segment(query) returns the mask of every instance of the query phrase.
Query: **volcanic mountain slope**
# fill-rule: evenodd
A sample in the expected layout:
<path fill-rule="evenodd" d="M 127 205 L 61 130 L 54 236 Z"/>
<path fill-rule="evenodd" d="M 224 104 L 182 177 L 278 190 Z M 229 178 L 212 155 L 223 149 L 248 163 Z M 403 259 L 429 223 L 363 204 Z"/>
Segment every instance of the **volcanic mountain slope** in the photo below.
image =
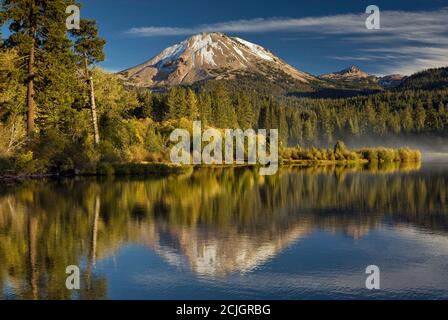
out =
<path fill-rule="evenodd" d="M 325 97 L 342 97 L 373 93 L 398 87 L 403 83 L 406 77 L 399 75 L 380 77 L 366 73 L 354 65 L 338 72 L 321 75 L 317 77 L 305 72 L 298 70 L 285 62 L 268 50 L 260 46 L 236 37 L 231 37 L 219 32 L 197 34 L 166 49 L 156 56 L 142 64 L 117 73 L 126 84 L 136 86 L 154 88 L 181 85 L 190 85 L 201 86 L 214 83 L 207 80 L 224 80 L 228 86 L 244 90 L 251 90 L 270 95 L 291 95 Z"/>
<path fill-rule="evenodd" d="M 257 75 L 275 81 L 279 79 L 306 84 L 320 80 L 309 74 L 298 70 L 283 61 L 265 48 L 236 37 L 230 37 L 222 33 L 216 32 L 212 33 L 202 33 L 191 37 L 184 41 L 170 47 L 148 61 L 119 73 L 123 80 L 129 84 L 146 87 L 181 85 L 190 85 L 199 81 L 215 79 L 232 79 L 238 76 Z"/>

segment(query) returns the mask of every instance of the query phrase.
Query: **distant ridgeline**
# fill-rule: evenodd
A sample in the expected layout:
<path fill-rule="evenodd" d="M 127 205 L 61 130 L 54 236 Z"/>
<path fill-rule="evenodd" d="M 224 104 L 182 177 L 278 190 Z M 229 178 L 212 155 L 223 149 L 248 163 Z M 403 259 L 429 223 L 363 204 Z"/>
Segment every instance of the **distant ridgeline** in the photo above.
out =
<path fill-rule="evenodd" d="M 427 90 L 444 89 L 448 88 L 448 68 L 439 68 L 435 69 L 432 69 L 419 72 L 405 79 L 398 87 L 399 90 Z"/>

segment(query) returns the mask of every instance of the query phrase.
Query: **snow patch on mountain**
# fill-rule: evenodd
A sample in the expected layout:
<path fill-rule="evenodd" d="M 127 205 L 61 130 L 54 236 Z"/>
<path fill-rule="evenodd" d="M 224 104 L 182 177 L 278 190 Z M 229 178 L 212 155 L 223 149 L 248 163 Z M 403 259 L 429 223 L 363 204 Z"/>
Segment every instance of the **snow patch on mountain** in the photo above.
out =
<path fill-rule="evenodd" d="M 213 41 L 210 35 L 206 35 L 205 37 L 201 37 L 201 35 L 196 35 L 189 40 L 193 43 L 190 44 L 193 56 L 197 54 L 202 58 L 202 62 L 213 66 L 217 65 L 213 58 L 215 54 L 214 53 L 213 49 L 219 49 L 222 53 L 222 48 L 219 47 L 219 44 Z"/>
<path fill-rule="evenodd" d="M 274 61 L 274 60 L 267 50 L 263 48 L 262 47 L 252 43 L 236 37 L 234 39 L 246 46 L 255 54 L 259 57 L 265 60 L 270 61 Z"/>
<path fill-rule="evenodd" d="M 241 58 L 245 61 L 247 61 L 247 60 L 243 53 L 238 47 L 235 47 L 233 48 Z"/>
<path fill-rule="evenodd" d="M 186 40 L 182 42 L 174 45 L 164 50 L 161 54 L 157 56 L 151 61 L 153 65 L 158 65 L 162 67 L 167 63 L 174 60 L 178 59 L 185 51 L 187 47 L 187 45 Z"/>

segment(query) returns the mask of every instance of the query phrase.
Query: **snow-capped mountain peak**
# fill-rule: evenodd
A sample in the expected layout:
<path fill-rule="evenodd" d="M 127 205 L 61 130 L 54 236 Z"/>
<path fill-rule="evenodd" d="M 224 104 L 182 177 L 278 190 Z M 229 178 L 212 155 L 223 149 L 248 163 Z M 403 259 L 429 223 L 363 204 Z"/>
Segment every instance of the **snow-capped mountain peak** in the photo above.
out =
<path fill-rule="evenodd" d="M 266 49 L 258 45 L 236 37 L 231 37 L 219 32 L 196 34 L 187 39 L 164 50 L 158 55 L 138 66 L 120 72 L 121 76 L 128 82 L 140 86 L 148 86 L 188 84 L 208 79 L 230 78 L 240 73 L 254 73 L 268 76 L 272 73 L 282 72 L 301 82 L 308 82 L 315 77 L 298 70 L 284 62 Z"/>

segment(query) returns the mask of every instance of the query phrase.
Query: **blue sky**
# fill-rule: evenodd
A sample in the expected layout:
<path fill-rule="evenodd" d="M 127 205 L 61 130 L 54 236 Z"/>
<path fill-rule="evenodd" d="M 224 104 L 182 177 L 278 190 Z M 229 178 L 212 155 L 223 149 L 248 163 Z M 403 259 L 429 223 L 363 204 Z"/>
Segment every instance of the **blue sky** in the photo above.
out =
<path fill-rule="evenodd" d="M 185 39 L 190 35 L 202 31 L 223 31 L 228 34 L 237 36 L 265 47 L 298 69 L 315 74 L 319 74 L 338 70 L 354 64 L 368 72 L 376 74 L 402 73 L 408 74 L 427 67 L 448 66 L 448 0 L 364 1 L 309 0 L 305 1 L 277 0 L 273 1 L 235 0 L 81 0 L 83 7 L 80 12 L 83 17 L 97 20 L 102 37 L 107 39 L 106 53 L 107 59 L 101 66 L 110 71 L 118 71 L 135 65 L 147 60 L 167 47 Z M 367 30 L 364 23 L 367 16 L 365 12 L 367 5 L 376 4 L 381 9 L 381 30 Z"/>

